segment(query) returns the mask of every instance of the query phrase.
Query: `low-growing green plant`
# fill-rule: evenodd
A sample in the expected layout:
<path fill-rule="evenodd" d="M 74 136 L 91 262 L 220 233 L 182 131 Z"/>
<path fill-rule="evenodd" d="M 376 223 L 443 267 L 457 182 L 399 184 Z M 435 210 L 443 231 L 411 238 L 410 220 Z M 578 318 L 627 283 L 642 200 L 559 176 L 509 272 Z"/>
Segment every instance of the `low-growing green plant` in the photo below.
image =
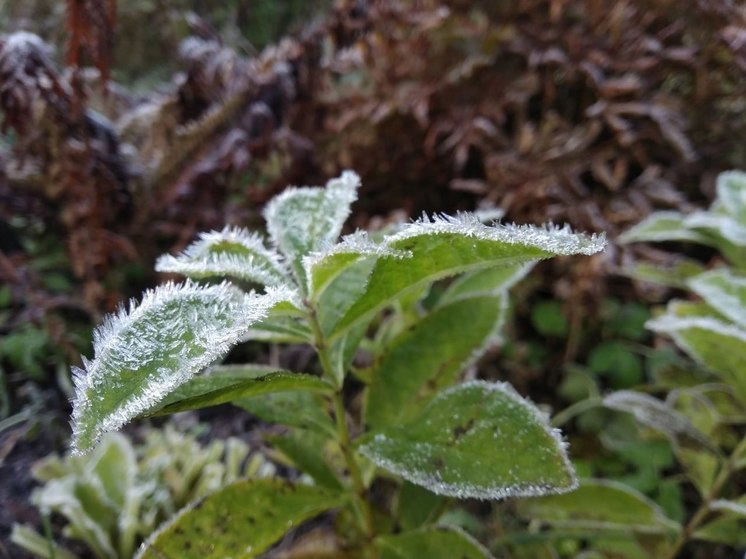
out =
<path fill-rule="evenodd" d="M 258 453 L 248 458 L 249 448 L 243 441 L 232 437 L 225 441 L 214 440 L 206 447 L 201 446 L 193 435 L 179 433 L 171 425 L 161 430 L 147 430 L 144 444 L 134 446 L 127 437 L 118 433 L 107 433 L 94 452 L 83 456 L 49 456 L 34 467 L 33 476 L 45 484 L 32 495 L 32 500 L 45 516 L 55 513 L 61 515 L 66 523 L 63 535 L 83 542 L 95 557 L 102 559 L 131 559 L 137 547 L 160 523 L 169 518 L 187 504 L 239 479 L 268 477 L 275 473 L 275 467 Z M 76 559 L 75 554 L 34 531 L 30 526 L 16 525 L 11 538 L 14 543 L 37 556 L 47 559 Z"/>
<path fill-rule="evenodd" d="M 95 358 L 76 371 L 72 445 L 75 453 L 89 452 L 104 434 L 139 416 L 155 416 L 231 402 L 267 421 L 290 427 L 269 440 L 315 482 L 311 485 L 275 479 L 240 481 L 212 494 L 161 527 L 136 554 L 141 559 L 169 557 L 258 557 L 290 530 L 318 514 L 336 510 L 336 538 L 327 556 L 398 557 L 486 557 L 489 553 L 461 530 L 436 524 L 452 498 L 496 499 L 564 493 L 578 486 L 565 444 L 544 414 L 505 383 L 476 380 L 461 382 L 463 371 L 499 339 L 505 313 L 507 290 L 536 261 L 558 255 L 593 254 L 605 247 L 604 237 L 574 234 L 567 228 L 483 224 L 475 215 L 425 217 L 380 234 L 357 232 L 338 240 L 360 183 L 357 175 L 348 171 L 322 187 L 290 188 L 271 201 L 264 212 L 271 244 L 267 246 L 260 235 L 235 227 L 204 234 L 180 255 L 161 257 L 155 268 L 191 277 L 182 284 L 169 283 L 146 293 L 142 301 L 107 318 L 94 335 Z M 211 366 L 237 344 L 250 339 L 272 342 L 310 344 L 318 357 L 318 369 L 307 373 L 256 365 Z M 259 283 L 263 293 L 241 289 Z"/>
<path fill-rule="evenodd" d="M 717 181 L 717 197 L 710 210 L 684 215 L 671 212 L 655 213 L 622 236 L 621 242 L 662 241 L 694 241 L 720 250 L 729 264 L 708 270 L 694 261 L 682 260 L 669 270 L 640 265 L 630 273 L 641 279 L 686 289 L 698 300 L 675 300 L 646 323 L 648 329 L 671 338 L 698 366 L 661 352 L 649 354 L 651 382 L 634 390 L 622 390 L 602 396 L 599 392 L 574 405 L 575 412 L 601 405 L 620 414 L 605 423 L 600 437 L 603 446 L 628 459 L 647 461 L 657 477 L 657 505 L 639 490 L 643 484 L 649 488 L 650 477 L 614 481 L 599 479 L 583 479 L 578 490 L 570 495 L 549 496 L 519 503 L 519 514 L 545 530 L 533 538 L 556 551 L 565 545 L 564 557 L 574 557 L 584 548 L 589 557 L 657 558 L 676 559 L 687 546 L 688 557 L 713 557 L 711 544 L 720 544 L 743 550 L 746 546 L 743 528 L 746 515 L 746 493 L 741 483 L 746 463 L 746 276 L 746 173 L 730 172 L 721 174 Z M 682 486 L 695 489 L 700 499 L 686 517 L 681 507 Z M 559 424 L 575 413 L 571 409 L 554 417 Z M 672 468 L 671 457 L 677 460 L 681 468 Z"/>

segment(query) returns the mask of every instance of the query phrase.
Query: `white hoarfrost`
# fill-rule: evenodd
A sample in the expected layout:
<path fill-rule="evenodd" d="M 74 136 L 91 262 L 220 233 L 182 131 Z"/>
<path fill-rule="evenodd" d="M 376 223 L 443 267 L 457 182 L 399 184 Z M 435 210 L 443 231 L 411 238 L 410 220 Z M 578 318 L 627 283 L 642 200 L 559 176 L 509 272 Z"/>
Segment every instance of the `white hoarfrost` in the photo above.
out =
<path fill-rule="evenodd" d="M 161 256 L 156 263 L 155 271 L 177 273 L 196 278 L 227 276 L 246 280 L 266 285 L 285 285 L 291 281 L 286 267 L 280 254 L 265 247 L 262 237 L 243 228 L 226 226 L 222 231 L 213 231 L 199 234 L 199 239 L 190 245 L 179 256 L 167 255 Z"/>
<path fill-rule="evenodd" d="M 606 245 L 605 234 L 586 235 L 574 233 L 568 225 L 560 227 L 550 224 L 543 226 L 504 224 L 484 225 L 475 214 L 460 213 L 455 216 L 436 215 L 431 218 L 425 215 L 413 223 L 405 225 L 400 231 L 386 238 L 386 244 L 394 245 L 399 241 L 415 237 L 439 234 L 456 234 L 488 241 L 494 241 L 509 244 L 534 247 L 554 255 L 572 255 L 577 254 L 592 255 L 602 250 Z"/>
<path fill-rule="evenodd" d="M 245 336 L 249 327 L 266 316 L 274 306 L 286 301 L 297 302 L 297 294 L 289 289 L 271 289 L 266 295 L 247 294 L 225 282 L 215 286 L 200 286 L 188 281 L 182 284 L 169 283 L 146 292 L 141 303 L 131 301 L 128 311 L 122 307 L 114 314 L 107 316 L 94 333 L 94 360 L 83 359 L 84 369 L 72 368 L 75 391 L 72 418 L 74 452 L 81 453 L 90 449 L 104 433 L 118 429 L 135 416 L 152 408 L 174 389 L 222 356 Z"/>

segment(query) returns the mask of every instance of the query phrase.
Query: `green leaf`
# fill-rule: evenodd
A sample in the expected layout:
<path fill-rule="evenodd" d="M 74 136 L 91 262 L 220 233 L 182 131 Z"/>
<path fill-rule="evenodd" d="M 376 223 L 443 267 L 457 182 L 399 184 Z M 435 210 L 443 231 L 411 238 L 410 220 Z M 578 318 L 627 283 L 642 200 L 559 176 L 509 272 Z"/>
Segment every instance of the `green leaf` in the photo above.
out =
<path fill-rule="evenodd" d="M 644 375 L 642 362 L 639 356 L 632 353 L 628 347 L 620 341 L 613 340 L 599 343 L 590 353 L 588 359 L 588 366 L 590 370 L 599 375 L 609 376 L 612 387 L 617 388 L 624 388 L 636 385 L 643 381 Z"/>
<path fill-rule="evenodd" d="M 360 179 L 354 172 L 345 171 L 341 176 L 328 182 L 325 188 L 314 187 L 288 188 L 270 202 L 265 209 L 264 214 L 271 239 L 288 260 L 301 286 L 306 289 L 308 280 L 302 261 L 303 257 L 312 253 L 323 250 L 335 243 L 350 212 L 350 206 L 356 200 Z"/>
<path fill-rule="evenodd" d="M 701 449 L 691 448 L 681 445 L 673 445 L 677 458 L 686 471 L 688 478 L 697 489 L 702 497 L 706 497 L 709 493 L 720 467 L 720 462 L 717 457 L 709 451 Z"/>
<path fill-rule="evenodd" d="M 728 214 L 742 224 L 746 225 L 746 173 L 739 171 L 721 172 L 717 178 L 716 184 L 717 200 Z"/>
<path fill-rule="evenodd" d="M 309 344 L 313 343 L 313 334 L 304 319 L 299 317 L 272 313 L 266 318 L 256 323 L 248 330 L 247 339 L 271 343 L 304 344 Z"/>
<path fill-rule="evenodd" d="M 746 403 L 746 376 L 744 372 L 746 349 L 746 330 L 709 316 L 686 316 L 692 306 L 674 303 L 669 304 L 667 313 L 648 322 L 647 327 L 656 332 L 666 334 L 673 338 L 676 344 L 693 358 L 714 372 L 733 389 L 741 402 Z"/>
<path fill-rule="evenodd" d="M 313 430 L 296 430 L 286 434 L 268 437 L 267 440 L 289 458 L 298 469 L 307 474 L 319 485 L 334 491 L 341 491 L 343 486 L 325 458 L 325 449 L 328 439 Z"/>
<path fill-rule="evenodd" d="M 689 229 L 685 224 L 686 216 L 678 212 L 662 211 L 653 214 L 620 236 L 618 240 L 621 243 L 660 241 L 687 241 L 701 243 L 706 243 L 706 238 L 697 232 Z"/>
<path fill-rule="evenodd" d="M 91 449 L 105 432 L 116 430 L 137 415 L 153 408 L 172 391 L 189 380 L 195 374 L 226 354 L 228 350 L 242 339 L 251 324 L 265 317 L 271 308 L 280 301 L 294 298 L 294 293 L 284 290 L 274 290 L 265 295 L 246 294 L 226 283 L 202 288 L 189 282 L 177 285 L 170 283 L 145 293 L 141 304 L 131 302 L 129 312 L 121 308 L 116 315 L 110 315 L 94 333 L 94 361 L 84 360 L 85 371 L 73 368 L 76 392 L 73 404 L 72 422 L 73 428 L 72 448 L 75 453 L 82 453 Z"/>
<path fill-rule="evenodd" d="M 475 272 L 463 274 L 451 283 L 446 290 L 438 299 L 438 305 L 444 305 L 461 299 L 478 295 L 491 295 L 505 292 L 527 275 L 534 266 L 534 262 L 509 266 L 505 266 L 482 269 Z"/>
<path fill-rule="evenodd" d="M 373 370 L 366 408 L 366 422 L 373 428 L 381 427 L 410 418 L 440 390 L 453 384 L 466 367 L 477 359 L 496 339 L 504 318 L 504 296 L 471 297 L 438 308 L 392 341 L 387 352 Z"/>
<path fill-rule="evenodd" d="M 261 396 L 240 399 L 233 401 L 234 405 L 243 408 L 266 422 L 281 424 L 302 429 L 314 430 L 336 439 L 337 435 L 336 429 L 323 405 L 319 401 L 318 396 L 309 392 L 292 391 L 265 394 Z"/>
<path fill-rule="evenodd" d="M 384 245 L 375 243 L 370 240 L 367 233 L 361 231 L 344 237 L 342 241 L 328 249 L 308 255 L 303 257 L 303 264 L 308 283 L 308 292 L 312 299 L 318 300 L 326 288 L 347 268 L 363 258 L 405 258 L 409 255 L 404 252 L 394 250 Z"/>
<path fill-rule="evenodd" d="M 198 409 L 235 401 L 243 398 L 281 392 L 300 390 L 319 393 L 331 393 L 334 389 L 329 383 L 313 375 L 283 371 L 261 366 L 226 366 L 208 374 L 195 377 L 170 394 L 155 411 L 149 412 L 146 416 L 156 416 L 167 415 L 183 411 Z"/>
<path fill-rule="evenodd" d="M 397 516 L 400 526 L 403 531 L 413 530 L 433 521 L 433 518 L 444 502 L 444 497 L 436 494 L 420 486 L 404 481 L 399 493 L 397 511 Z"/>
<path fill-rule="evenodd" d="M 683 289 L 687 287 L 687 281 L 698 274 L 702 273 L 705 269 L 700 263 L 688 258 L 679 258 L 671 265 L 662 265 L 658 263 L 654 264 L 643 262 L 638 263 L 628 268 L 622 269 L 622 274 L 639 281 L 643 281 L 665 286 L 675 287 Z"/>
<path fill-rule="evenodd" d="M 484 226 L 472 214 L 455 217 L 436 218 L 432 221 L 426 218 L 406 226 L 399 232 L 385 238 L 384 244 L 393 249 L 410 253 L 412 257 L 404 259 L 386 258 L 377 260 L 364 293 L 348 310 L 337 325 L 332 337 L 341 335 L 346 329 L 371 316 L 409 291 L 443 278 L 490 267 L 518 265 L 557 255 L 593 254 L 603 249 L 605 241 L 604 237 L 575 235 L 567 228 L 560 229 L 502 225 Z"/>
<path fill-rule="evenodd" d="M 693 535 L 694 539 L 707 542 L 725 544 L 736 548 L 742 551 L 746 546 L 746 531 L 744 531 L 744 523 L 743 519 L 732 517 L 720 517 L 707 523 L 696 530 Z"/>
<path fill-rule="evenodd" d="M 380 559 L 412 559 L 416 558 L 441 559 L 487 559 L 491 557 L 490 553 L 475 540 L 463 531 L 449 527 L 429 527 L 424 529 L 393 535 L 379 536 L 376 540 L 376 544 L 380 551 Z"/>
<path fill-rule="evenodd" d="M 338 507 L 342 504 L 340 497 L 315 486 L 294 485 L 286 481 L 265 479 L 244 481 L 229 485 L 181 512 L 152 535 L 136 555 L 136 559 L 162 559 L 166 557 L 184 559 L 248 559 L 258 556 L 283 536 L 286 532 L 319 513 Z"/>
<path fill-rule="evenodd" d="M 268 286 L 286 286 L 291 281 L 278 253 L 265 247 L 261 236 L 241 228 L 227 226 L 220 232 L 201 233 L 198 240 L 187 247 L 180 256 L 163 255 L 156 262 L 155 271 L 177 273 L 196 279 L 230 277 L 257 283 Z"/>
<path fill-rule="evenodd" d="M 116 557 L 115 545 L 111 535 L 116 527 L 118 508 L 106 498 L 100 482 L 96 476 L 81 477 L 68 476 L 58 479 L 54 479 L 33 492 L 31 500 L 41 510 L 47 512 L 57 512 L 63 515 L 70 523 L 68 530 L 72 537 L 84 541 L 98 557 Z"/>
<path fill-rule="evenodd" d="M 22 525 L 13 523 L 12 530 L 9 541 L 31 553 L 35 556 L 44 559 L 79 559 L 79 557 L 68 550 L 49 540 L 49 538 L 43 536 L 27 525 Z"/>
<path fill-rule="evenodd" d="M 566 336 L 569 327 L 568 322 L 561 304 L 557 301 L 542 301 L 533 306 L 531 313 L 531 319 L 532 323 L 536 329 L 541 335 L 549 337 L 557 337 L 561 338 Z"/>
<path fill-rule="evenodd" d="M 695 441 L 709 449 L 711 445 L 705 435 L 700 431 L 683 415 L 665 403 L 649 395 L 640 392 L 624 390 L 608 394 L 603 400 L 603 404 L 607 407 L 632 414 L 639 422 L 649 427 L 659 430 L 674 439 L 684 437 Z"/>
<path fill-rule="evenodd" d="M 666 517 L 658 505 L 630 487 L 610 480 L 582 480 L 578 489 L 566 495 L 553 495 L 516 502 L 519 514 L 525 518 L 546 523 L 557 527 L 586 529 L 596 531 L 616 531 L 639 534 L 660 534 L 669 535 L 680 530 L 680 525 Z"/>
<path fill-rule="evenodd" d="M 737 501 L 722 499 L 717 499 L 711 502 L 709 508 L 714 511 L 718 511 L 728 515 L 742 518 L 746 518 L 746 494 Z"/>
<path fill-rule="evenodd" d="M 497 499 L 515 496 L 533 496 L 572 490 L 576 485 L 576 479 L 558 431 L 550 428 L 544 415 L 534 406 L 519 396 L 508 384 L 471 381 L 444 391 L 427 405 L 415 419 L 367 434 L 361 441 L 359 451 L 377 465 L 435 493 L 463 498 Z"/>
<path fill-rule="evenodd" d="M 746 277 L 734 275 L 727 268 L 703 273 L 689 280 L 687 285 L 716 310 L 740 326 L 746 328 Z"/>

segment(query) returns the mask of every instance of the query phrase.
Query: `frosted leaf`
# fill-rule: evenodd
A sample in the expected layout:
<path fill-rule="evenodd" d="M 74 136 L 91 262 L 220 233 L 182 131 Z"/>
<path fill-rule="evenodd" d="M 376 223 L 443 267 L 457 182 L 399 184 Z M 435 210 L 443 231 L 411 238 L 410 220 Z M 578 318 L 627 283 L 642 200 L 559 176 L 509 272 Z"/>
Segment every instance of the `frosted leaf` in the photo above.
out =
<path fill-rule="evenodd" d="M 488 550 L 472 537 L 460 529 L 452 526 L 429 526 L 417 530 L 379 536 L 375 542 L 380 551 L 380 559 L 401 559 L 416 558 L 439 559 L 491 559 L 492 557 Z"/>
<path fill-rule="evenodd" d="M 269 233 L 272 240 L 290 263 L 300 284 L 305 288 L 306 284 L 305 271 L 301 262 L 302 257 L 311 253 L 324 250 L 337 241 L 344 223 L 349 215 L 351 205 L 357 198 L 357 190 L 360 184 L 359 176 L 351 171 L 344 171 L 341 176 L 328 182 L 325 188 L 317 187 L 288 188 L 269 202 L 264 211 Z"/>
<path fill-rule="evenodd" d="M 690 307 L 681 303 L 671 303 L 667 313 L 646 323 L 646 327 L 654 331 L 671 336 L 677 345 L 697 361 L 704 365 L 715 373 L 734 390 L 741 402 L 746 402 L 746 376 L 743 371 L 746 364 L 746 330 L 709 316 L 686 316 L 685 314 Z"/>
<path fill-rule="evenodd" d="M 572 255 L 577 254 L 592 255 L 602 250 L 606 245 L 605 235 L 593 234 L 589 236 L 574 233 L 568 225 L 560 226 L 549 224 L 542 226 L 507 224 L 484 225 L 477 216 L 467 213 L 460 213 L 455 216 L 437 215 L 430 218 L 425 216 L 386 239 L 386 243 L 395 248 L 400 248 L 404 241 L 415 237 L 445 234 L 457 234 L 464 237 L 491 241 L 540 249 L 546 253 L 545 257 L 560 255 Z"/>
<path fill-rule="evenodd" d="M 259 556 L 293 527 L 322 512 L 341 506 L 344 502 L 344 495 L 337 492 L 333 493 L 315 486 L 294 484 L 285 480 L 273 479 L 241 481 L 228 485 L 203 499 L 184 508 L 160 527 L 142 544 L 134 559 L 192 558 L 211 559 L 249 559 Z"/>
<path fill-rule="evenodd" d="M 516 503 L 517 512 L 521 517 L 560 528 L 597 532 L 608 531 L 619 534 L 656 534 L 670 536 L 679 532 L 682 528 L 679 524 L 668 518 L 659 505 L 628 485 L 609 480 L 584 479 L 573 493 L 565 495 L 553 495 L 532 499 L 521 500 Z"/>
<path fill-rule="evenodd" d="M 204 288 L 188 281 L 183 284 L 168 283 L 145 293 L 141 303 L 130 302 L 129 312 L 122 307 L 116 314 L 107 316 L 94 333 L 94 360 L 84 360 L 84 370 L 73 368 L 75 395 L 73 402 L 72 424 L 73 430 L 72 448 L 76 454 L 91 449 L 105 432 L 116 430 L 137 415 L 150 409 L 181 384 L 222 356 L 245 335 L 251 324 L 265 317 L 272 307 L 295 296 L 293 292 L 285 289 L 273 289 L 265 295 L 247 294 L 227 283 Z"/>
<path fill-rule="evenodd" d="M 736 219 L 728 215 L 715 213 L 708 211 L 698 211 L 687 216 L 684 221 L 684 226 L 690 229 L 699 230 L 718 233 L 725 240 L 735 245 L 742 247 L 746 246 L 746 224 L 739 223 Z M 713 244 L 711 241 L 706 244 Z"/>
<path fill-rule="evenodd" d="M 688 286 L 718 312 L 727 317 L 742 327 L 746 327 L 746 277 L 737 276 L 726 270 L 714 270 L 696 276 L 688 281 Z"/>
<path fill-rule="evenodd" d="M 632 414 L 642 424 L 661 431 L 667 435 L 674 438 L 682 436 L 695 440 L 707 447 L 711 445 L 703 433 L 696 428 L 686 417 L 665 403 L 649 395 L 633 391 L 621 390 L 608 395 L 603 400 L 603 404 L 607 407 Z"/>
<path fill-rule="evenodd" d="M 199 239 L 190 245 L 179 256 L 165 255 L 161 256 L 156 263 L 155 271 L 178 273 L 193 278 L 231 277 L 267 285 L 286 285 L 291 281 L 281 257 L 278 253 L 265 247 L 260 234 L 250 233 L 244 228 L 225 227 L 221 232 L 215 231 L 200 234 Z"/>
<path fill-rule="evenodd" d="M 444 391 L 428 404 L 415 419 L 370 433 L 361 444 L 359 451 L 377 465 L 435 493 L 460 498 L 497 499 L 518 496 L 536 496 L 570 491 L 576 487 L 577 481 L 559 432 L 548 425 L 547 418 L 532 404 L 521 398 L 509 384 L 471 381 Z"/>
<path fill-rule="evenodd" d="M 490 268 L 465 274 L 452 282 L 438 300 L 438 306 L 478 295 L 490 295 L 504 293 L 524 278 L 525 278 L 535 265 L 534 261 L 518 265 Z"/>
<path fill-rule="evenodd" d="M 366 404 L 366 421 L 372 429 L 410 419 L 442 389 L 453 385 L 466 368 L 499 340 L 499 331 L 504 321 L 507 299 L 502 295 L 487 295 L 459 299 L 455 303 L 439 306 L 390 342 L 385 353 L 377 360 L 371 372 L 372 380 L 369 387 Z"/>
<path fill-rule="evenodd" d="M 302 263 L 308 282 L 308 292 L 317 300 L 325 288 L 349 266 L 361 259 L 366 257 L 381 258 L 396 258 L 401 259 L 411 257 L 410 253 L 393 249 L 385 245 L 372 242 L 365 231 L 359 231 L 351 235 L 345 236 L 342 241 L 323 251 L 316 252 L 302 257 Z"/>
<path fill-rule="evenodd" d="M 409 252 L 413 256 L 402 260 L 390 258 L 377 260 L 370 276 L 365 293 L 356 301 L 341 319 L 332 337 L 340 335 L 346 329 L 368 318 L 376 312 L 405 294 L 443 278 L 492 267 L 515 266 L 558 255 L 593 254 L 603 249 L 606 243 L 604 236 L 575 234 L 569 228 L 504 225 L 486 226 L 471 214 L 461 214 L 455 217 L 424 218 L 385 238 L 383 243 L 392 249 Z"/>
<path fill-rule="evenodd" d="M 726 212 L 742 225 L 746 225 L 746 173 L 739 171 L 721 172 L 717 178 L 716 184 L 717 198 Z"/>
<path fill-rule="evenodd" d="M 722 512 L 746 518 L 746 502 L 741 502 L 722 499 L 718 499 L 711 502 L 709 506 L 710 510 Z"/>
<path fill-rule="evenodd" d="M 694 231 L 690 231 L 685 224 L 686 216 L 678 212 L 668 211 L 657 212 L 643 220 L 632 228 L 621 235 L 618 240 L 621 243 L 660 241 L 679 241 L 704 242 L 704 236 Z"/>

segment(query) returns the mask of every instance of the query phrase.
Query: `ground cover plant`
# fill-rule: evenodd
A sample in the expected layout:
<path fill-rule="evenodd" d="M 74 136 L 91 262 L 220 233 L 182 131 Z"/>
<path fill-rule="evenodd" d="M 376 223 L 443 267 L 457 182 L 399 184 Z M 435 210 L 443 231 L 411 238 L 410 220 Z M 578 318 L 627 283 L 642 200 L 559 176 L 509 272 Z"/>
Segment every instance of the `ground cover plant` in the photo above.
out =
<path fill-rule="evenodd" d="M 580 488 L 571 494 L 527 500 L 518 504 L 518 514 L 543 528 L 527 537 L 525 533 L 509 535 L 498 542 L 500 549 L 518 550 L 533 557 L 576 557 L 581 551 L 592 557 L 658 558 L 695 557 L 726 557 L 746 547 L 743 531 L 746 497 L 742 478 L 746 467 L 746 390 L 746 329 L 746 279 L 742 273 L 746 257 L 746 173 L 726 171 L 716 180 L 716 197 L 710 208 L 689 213 L 659 212 L 648 217 L 621 237 L 620 242 L 695 242 L 716 249 L 709 268 L 691 257 L 677 256 L 668 269 L 641 263 L 626 272 L 636 278 L 685 290 L 688 300 L 674 299 L 645 322 L 647 329 L 670 338 L 694 363 L 667 351 L 666 346 L 647 350 L 649 377 L 623 389 L 603 393 L 586 375 L 585 386 L 590 395 L 554 416 L 553 425 L 563 425 L 574 417 L 578 417 L 577 431 L 592 426 L 603 450 L 597 448 L 583 458 Z M 619 374 L 628 360 L 612 360 Z M 618 467 L 626 462 L 636 467 L 632 472 Z"/>
<path fill-rule="evenodd" d="M 135 444 L 125 435 L 116 432 L 106 435 L 95 451 L 83 456 L 65 456 L 51 455 L 34 465 L 34 477 L 44 484 L 30 497 L 47 517 L 58 513 L 67 523 L 62 533 L 69 538 L 82 542 L 97 559 L 131 559 L 137 547 L 157 526 L 187 504 L 216 490 L 233 481 L 272 475 L 275 468 L 260 454 L 253 454 L 248 460 L 249 446 L 240 439 L 214 440 L 204 447 L 197 441 L 194 432 L 181 433 L 171 424 L 163 428 L 146 430 L 142 444 Z M 79 555 L 35 531 L 31 526 L 16 524 L 11 539 L 15 544 L 39 557 L 47 559 L 76 559 Z"/>
<path fill-rule="evenodd" d="M 94 357 L 75 373 L 76 394 L 73 404 L 73 451 L 80 454 L 92 449 L 104 433 L 117 429 L 136 416 L 157 416 L 231 401 L 270 422 L 287 425 L 292 429 L 272 440 L 315 484 L 294 484 L 284 480 L 242 481 L 215 493 L 159 529 L 140 550 L 137 557 L 256 557 L 292 528 L 324 511 L 340 510 L 336 547 L 358 556 L 452 556 L 457 550 L 469 557 L 487 557 L 487 552 L 459 530 L 433 525 L 442 502 L 437 496 L 413 505 L 405 499 L 376 503 L 370 488 L 380 478 L 391 480 L 404 492 L 412 484 L 441 497 L 492 499 L 562 493 L 574 489 L 577 481 L 560 434 L 549 426 L 546 416 L 506 384 L 476 380 L 458 382 L 464 369 L 498 338 L 504 315 L 507 288 L 525 274 L 530 264 L 550 256 L 597 253 L 605 244 L 603 237 L 573 234 L 568 228 L 485 225 L 474 215 L 425 217 L 380 234 L 357 232 L 338 240 L 360 182 L 356 174 L 347 171 L 321 188 L 290 188 L 271 201 L 264 212 L 271 243 L 268 248 L 258 234 L 235 228 L 204 234 L 180 255 L 159 258 L 156 268 L 192 277 L 184 283 L 169 283 L 146 293 L 141 302 L 108 317 L 95 334 Z M 247 365 L 216 366 L 198 375 L 240 341 L 254 339 L 311 344 L 319 358 L 318 374 Z M 354 365 L 358 347 L 366 347 L 371 355 L 368 367 Z M 458 276 L 438 292 L 429 289 L 436 281 Z M 241 286 L 263 285 L 263 292 L 241 290 Z"/>

